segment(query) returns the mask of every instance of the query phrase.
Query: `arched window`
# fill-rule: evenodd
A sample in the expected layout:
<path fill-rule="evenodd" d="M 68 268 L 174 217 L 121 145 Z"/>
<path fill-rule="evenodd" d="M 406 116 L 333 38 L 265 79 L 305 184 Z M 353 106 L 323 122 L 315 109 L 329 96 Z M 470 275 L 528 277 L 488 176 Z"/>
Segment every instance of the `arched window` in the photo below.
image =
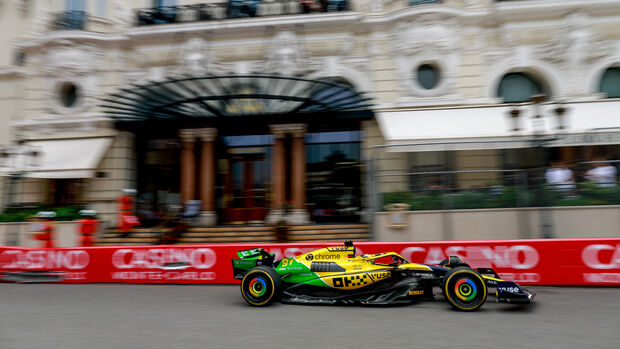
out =
<path fill-rule="evenodd" d="M 607 69 L 606 70 L 601 79 L 599 88 L 599 92 L 606 94 L 606 98 L 620 98 L 620 67 L 612 67 Z"/>
<path fill-rule="evenodd" d="M 500 81 L 497 91 L 497 96 L 503 99 L 503 103 L 510 103 L 525 102 L 530 100 L 532 96 L 540 94 L 548 95 L 548 94 L 542 84 L 531 76 L 524 73 L 507 73 Z"/>

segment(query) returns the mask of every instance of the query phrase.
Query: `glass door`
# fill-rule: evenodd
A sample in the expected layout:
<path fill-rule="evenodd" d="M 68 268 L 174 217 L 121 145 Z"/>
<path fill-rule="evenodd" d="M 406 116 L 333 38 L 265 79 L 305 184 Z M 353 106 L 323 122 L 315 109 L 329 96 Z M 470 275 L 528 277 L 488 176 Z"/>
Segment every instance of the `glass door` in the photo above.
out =
<path fill-rule="evenodd" d="M 225 160 L 219 160 L 222 165 L 220 174 L 224 192 L 222 205 L 224 222 L 228 223 L 237 224 L 260 223 L 264 221 L 269 207 L 269 196 L 271 184 L 271 163 L 270 159 L 271 147 L 271 135 L 259 135 L 257 136 L 239 136 L 223 137 L 227 147 Z"/>

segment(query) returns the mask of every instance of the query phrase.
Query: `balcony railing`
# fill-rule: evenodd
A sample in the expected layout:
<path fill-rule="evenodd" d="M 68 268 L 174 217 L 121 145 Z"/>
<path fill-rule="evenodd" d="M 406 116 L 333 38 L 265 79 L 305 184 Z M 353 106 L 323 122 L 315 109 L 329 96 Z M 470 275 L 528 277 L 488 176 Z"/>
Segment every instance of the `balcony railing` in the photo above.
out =
<path fill-rule="evenodd" d="M 88 17 L 86 12 L 82 11 L 65 11 L 65 12 L 56 13 L 52 26 L 54 30 L 84 30 L 86 22 Z"/>
<path fill-rule="evenodd" d="M 439 4 L 443 2 L 443 0 L 408 0 L 408 5 L 411 6 L 415 6 L 429 4 Z"/>
<path fill-rule="evenodd" d="M 288 1 L 282 0 L 271 1 L 251 0 L 230 0 L 225 3 L 215 3 L 159 7 L 136 10 L 136 25 L 140 26 L 147 25 L 201 21 L 256 17 L 288 15 L 306 13 L 345 11 L 349 10 L 348 0 L 292 0 Z"/>

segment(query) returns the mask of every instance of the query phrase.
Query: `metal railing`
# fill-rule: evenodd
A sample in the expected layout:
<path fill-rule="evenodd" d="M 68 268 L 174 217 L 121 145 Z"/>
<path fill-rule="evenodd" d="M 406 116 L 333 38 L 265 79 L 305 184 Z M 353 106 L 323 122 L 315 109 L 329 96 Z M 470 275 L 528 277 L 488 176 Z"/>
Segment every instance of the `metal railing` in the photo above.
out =
<path fill-rule="evenodd" d="M 87 13 L 84 11 L 63 11 L 65 12 L 56 13 L 52 26 L 54 30 L 84 30 L 88 17 Z"/>
<path fill-rule="evenodd" d="M 408 6 L 414 6 L 430 4 L 439 4 L 443 3 L 443 0 L 408 0 Z"/>
<path fill-rule="evenodd" d="M 549 167 L 522 169 L 490 169 L 459 171 L 448 170 L 430 171 L 391 172 L 375 173 L 372 176 L 374 184 L 374 212 L 382 211 L 390 204 L 403 203 L 409 205 L 409 210 L 440 210 L 444 224 L 445 236 L 449 236 L 453 229 L 450 225 L 452 215 L 457 210 L 508 208 L 532 208 L 539 213 L 539 224 L 542 237 L 554 237 L 554 222 L 548 207 L 603 205 L 620 205 L 620 187 L 616 179 L 605 182 L 589 180 L 586 169 L 592 168 L 597 161 L 578 162 L 570 167 L 575 179 L 559 183 L 550 183 Z M 495 179 L 480 185 L 466 187 L 458 184 L 457 176 L 496 173 Z M 378 188 L 392 177 L 399 177 L 402 186 L 405 177 L 406 190 L 381 192 Z M 530 214 L 519 214 L 520 226 L 529 226 Z M 603 161 L 617 168 L 620 160 Z M 476 183 L 485 182 L 477 178 Z"/>
<path fill-rule="evenodd" d="M 349 4 L 347 0 L 265 0 L 231 0 L 223 3 L 207 3 L 188 5 L 157 7 L 145 9 L 139 9 L 135 11 L 137 26 L 215 20 L 285 15 L 309 13 L 349 11 Z"/>
<path fill-rule="evenodd" d="M 448 170 L 434 171 L 378 173 L 373 175 L 377 183 L 382 183 L 386 177 L 406 177 L 407 190 L 377 193 L 381 196 L 378 209 L 392 203 L 408 203 L 412 210 L 471 209 L 555 206 L 619 205 L 620 205 L 620 188 L 617 181 L 599 182 L 587 180 L 585 168 L 597 162 L 577 162 L 571 169 L 575 180 L 562 183 L 550 183 L 547 174 L 550 167 L 525 169 L 491 169 L 456 171 Z M 485 185 L 463 187 L 455 185 L 456 176 L 466 174 L 487 174 L 490 173 L 497 174 L 496 179 Z M 615 164 L 620 163 L 617 159 L 604 163 Z"/>

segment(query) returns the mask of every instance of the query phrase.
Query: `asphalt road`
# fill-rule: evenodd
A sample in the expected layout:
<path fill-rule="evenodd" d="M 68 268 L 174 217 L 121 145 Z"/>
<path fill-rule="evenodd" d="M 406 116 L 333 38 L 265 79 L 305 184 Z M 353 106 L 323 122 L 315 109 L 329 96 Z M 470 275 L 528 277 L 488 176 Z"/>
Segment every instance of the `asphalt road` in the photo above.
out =
<path fill-rule="evenodd" d="M 407 306 L 389 307 L 275 305 L 267 308 L 255 308 L 245 305 L 237 286 L 223 285 L 133 285 L 111 284 L 66 285 L 60 284 L 16 284 L 0 283 L 0 349 L 67 348 L 251 348 L 394 348 L 399 347 L 414 348 L 620 348 L 620 288 L 563 288 L 539 287 L 529 288 L 538 293 L 535 304 L 523 307 L 495 303 L 494 297 L 490 297 L 482 310 L 474 313 L 454 312 L 439 295 L 436 301 Z"/>

